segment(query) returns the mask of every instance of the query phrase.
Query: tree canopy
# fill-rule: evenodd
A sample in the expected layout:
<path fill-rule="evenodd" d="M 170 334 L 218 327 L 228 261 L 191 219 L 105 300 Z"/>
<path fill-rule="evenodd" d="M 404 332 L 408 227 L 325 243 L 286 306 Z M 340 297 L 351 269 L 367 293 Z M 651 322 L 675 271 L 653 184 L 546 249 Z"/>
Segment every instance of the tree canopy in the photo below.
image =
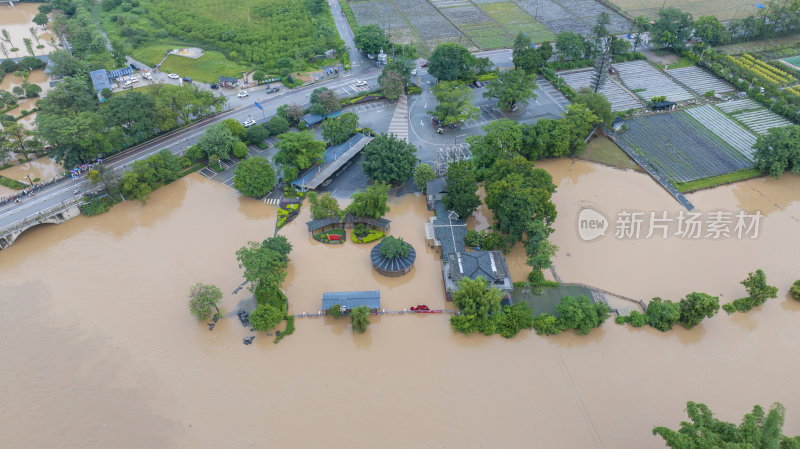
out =
<path fill-rule="evenodd" d="M 216 285 L 197 283 L 190 288 L 188 305 L 191 313 L 199 320 L 206 320 L 211 318 L 214 311 L 219 314 L 218 304 L 222 297 L 222 291 Z"/>
<path fill-rule="evenodd" d="M 473 69 L 474 57 L 469 50 L 458 44 L 453 42 L 440 44 L 435 48 L 428 60 L 428 72 L 440 81 L 471 80 L 474 75 Z"/>
<path fill-rule="evenodd" d="M 436 86 L 431 89 L 438 103 L 433 111 L 428 111 L 428 113 L 436 117 L 442 125 L 460 124 L 464 121 L 477 117 L 479 113 L 479 109 L 472 105 L 472 91 L 468 88 L 456 82 L 441 82 Z"/>
<path fill-rule="evenodd" d="M 681 310 L 680 305 L 669 300 L 664 300 L 657 297 L 650 301 L 646 309 L 645 314 L 647 315 L 649 324 L 653 327 L 663 332 L 672 329 L 673 324 L 679 321 L 681 314 Z"/>
<path fill-rule="evenodd" d="M 416 153 L 417 149 L 414 145 L 393 135 L 382 134 L 376 137 L 363 151 L 364 155 L 363 168 L 365 174 L 371 180 L 394 185 L 401 184 L 408 180 L 412 175 L 417 162 Z"/>
<path fill-rule="evenodd" d="M 480 197 L 477 195 L 478 185 L 474 175 L 467 161 L 458 161 L 450 164 L 445 178 L 447 194 L 444 196 L 443 201 L 446 208 L 455 212 L 460 218 L 465 220 L 474 213 L 474 212 L 481 203 Z"/>
<path fill-rule="evenodd" d="M 689 401 L 686 407 L 686 411 L 691 422 L 681 422 L 680 427 L 677 431 L 661 426 L 655 427 L 652 433 L 663 438 L 668 447 L 674 449 L 712 448 L 755 448 L 796 449 L 800 448 L 800 437 L 788 437 L 781 434 L 784 423 L 785 409 L 780 403 L 774 403 L 767 413 L 760 405 L 754 406 L 752 411 L 746 414 L 739 425 L 722 421 L 714 417 L 710 409 L 704 404 Z"/>
<path fill-rule="evenodd" d="M 475 279 L 463 278 L 458 282 L 458 290 L 452 293 L 453 303 L 459 308 L 460 314 L 450 317 L 451 326 L 454 330 L 467 334 L 474 332 L 480 332 L 486 335 L 490 335 L 496 332 L 496 322 L 489 318 L 499 313 L 501 309 L 502 292 L 494 287 L 490 287 L 487 281 L 482 276 Z"/>
<path fill-rule="evenodd" d="M 289 130 L 289 123 L 286 118 L 277 115 L 272 117 L 268 120 L 266 124 L 266 128 L 269 132 L 270 135 L 276 136 L 284 133 Z M 248 129 L 259 128 L 257 127 L 252 127 Z"/>
<path fill-rule="evenodd" d="M 258 156 L 254 156 L 243 160 L 239 162 L 234 171 L 234 179 L 233 184 L 234 188 L 244 195 L 252 197 L 261 197 L 267 194 L 274 186 L 276 181 L 275 172 L 268 159 Z"/>
<path fill-rule="evenodd" d="M 285 237 L 279 235 L 265 240 L 261 243 L 249 241 L 247 246 L 240 248 L 236 253 L 240 268 L 244 268 L 244 279 L 250 283 L 249 287 L 253 292 L 259 284 L 276 288 L 282 283 L 286 275 L 286 271 L 292 246 Z"/>
<path fill-rule="evenodd" d="M 286 316 L 286 312 L 268 304 L 259 304 L 253 312 L 248 317 L 251 326 L 254 331 L 268 332 L 283 320 Z"/>
<path fill-rule="evenodd" d="M 374 184 L 367 186 L 365 190 L 361 192 L 355 192 L 351 197 L 353 200 L 351 204 L 346 207 L 345 212 L 361 217 L 380 218 L 389 211 L 388 200 L 388 193 L 390 185 L 379 182 L 375 182 Z"/>
<path fill-rule="evenodd" d="M 302 170 L 304 170 L 315 164 L 322 162 L 325 149 L 325 143 L 320 141 L 315 140 L 315 136 L 313 132 L 309 131 L 305 131 L 298 133 L 285 133 L 278 136 L 278 141 L 276 145 L 279 149 L 274 158 L 275 161 L 281 164 L 284 177 L 287 181 L 291 181 L 297 178 Z"/>
<path fill-rule="evenodd" d="M 497 99 L 497 107 L 506 110 L 510 110 L 519 103 L 527 104 L 528 100 L 537 98 L 534 91 L 537 87 L 533 75 L 528 75 L 522 70 L 509 70 L 500 74 L 497 81 L 489 84 L 486 91 L 483 95 L 486 98 L 493 98 Z"/>
<path fill-rule="evenodd" d="M 351 327 L 354 332 L 365 333 L 370 323 L 369 319 L 370 309 L 366 306 L 359 306 L 350 310 Z"/>
<path fill-rule="evenodd" d="M 383 69 L 381 74 L 378 78 L 378 82 L 385 97 L 391 99 L 395 99 L 404 94 L 412 68 L 412 64 L 408 61 L 395 59 L 389 62 Z"/>
<path fill-rule="evenodd" d="M 614 113 L 612 111 L 610 103 L 602 92 L 594 92 L 588 88 L 584 88 L 579 90 L 572 103 L 577 103 L 585 105 L 597 118 L 597 124 L 605 124 L 607 127 L 611 125 L 615 117 Z"/>
<path fill-rule="evenodd" d="M 358 115 L 352 112 L 342 113 L 339 117 L 334 117 L 326 119 L 322 124 L 322 137 L 331 145 L 337 145 L 346 142 L 349 138 L 355 134 L 359 126 L 359 119 Z"/>
<path fill-rule="evenodd" d="M 401 238 L 396 238 L 392 236 L 387 236 L 381 241 L 381 246 L 379 251 L 381 255 L 388 259 L 406 257 L 409 255 L 412 246 L 406 242 Z"/>
<path fill-rule="evenodd" d="M 584 39 L 580 34 L 570 31 L 562 31 L 556 35 L 555 46 L 559 53 L 560 60 L 568 59 L 571 60 L 578 60 L 582 57 L 584 49 Z"/>
<path fill-rule="evenodd" d="M 354 41 L 357 48 L 362 51 L 374 55 L 379 54 L 381 50 L 388 50 L 390 45 L 389 40 L 384 30 L 378 25 L 374 24 L 359 26 L 354 35 Z"/>
<path fill-rule="evenodd" d="M 764 174 L 774 176 L 777 180 L 786 169 L 795 174 L 800 173 L 800 125 L 791 125 L 786 127 L 769 129 L 767 134 L 759 136 L 754 146 L 755 151 L 754 155 L 756 167 Z"/>
<path fill-rule="evenodd" d="M 226 159 L 230 156 L 233 146 L 236 141 L 236 137 L 231 132 L 229 126 L 223 122 L 212 125 L 205 129 L 205 133 L 198 139 L 197 146 L 206 153 L 208 157 L 215 155 L 221 159 Z"/>
<path fill-rule="evenodd" d="M 142 160 L 138 160 L 133 163 L 130 170 L 126 171 L 121 180 L 121 192 L 128 199 L 135 199 L 140 200 L 144 204 L 148 198 L 151 192 L 161 186 L 177 179 L 182 169 L 180 161 L 176 155 L 165 149 Z"/>
<path fill-rule="evenodd" d="M 687 329 L 691 329 L 701 322 L 705 318 L 711 318 L 717 313 L 720 307 L 718 297 L 714 297 L 705 293 L 692 292 L 679 302 L 680 312 L 679 322 Z"/>
<path fill-rule="evenodd" d="M 432 181 L 436 178 L 436 173 L 432 167 L 426 163 L 421 163 L 414 169 L 413 178 L 418 190 L 422 191 L 422 192 L 426 194 L 427 182 Z"/>
<path fill-rule="evenodd" d="M 311 107 L 309 111 L 315 114 L 322 115 L 330 113 L 341 109 L 341 105 L 334 91 L 325 87 L 320 87 L 313 91 L 310 98 Z"/>
<path fill-rule="evenodd" d="M 316 220 L 334 217 L 339 217 L 342 215 L 341 210 L 337 201 L 329 192 L 326 192 L 321 195 L 315 192 L 308 192 L 308 198 L 310 202 L 310 211 L 313 219 Z"/>
<path fill-rule="evenodd" d="M 652 40 L 660 46 L 681 49 L 683 48 L 691 35 L 693 30 L 693 20 L 691 14 L 684 12 L 677 8 L 673 7 L 659 9 L 657 18 L 651 28 L 650 35 Z"/>
<path fill-rule="evenodd" d="M 580 333 L 585 334 L 589 334 L 592 329 L 601 325 L 607 318 L 611 308 L 606 304 L 601 302 L 594 303 L 585 296 L 565 296 L 556 307 L 556 311 L 558 314 L 558 326 L 562 329 L 574 329 Z"/>

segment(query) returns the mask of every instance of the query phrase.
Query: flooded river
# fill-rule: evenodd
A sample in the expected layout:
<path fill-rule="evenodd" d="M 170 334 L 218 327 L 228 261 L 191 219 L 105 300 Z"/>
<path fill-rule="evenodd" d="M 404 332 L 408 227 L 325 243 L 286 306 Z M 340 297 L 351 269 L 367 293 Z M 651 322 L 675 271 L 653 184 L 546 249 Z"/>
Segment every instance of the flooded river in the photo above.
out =
<path fill-rule="evenodd" d="M 561 249 L 555 263 L 562 279 L 594 284 L 635 297 L 677 297 L 693 290 L 724 294 L 725 301 L 743 293 L 738 281 L 759 266 L 780 289 L 780 297 L 746 315 L 714 317 L 693 330 L 662 334 L 651 329 L 634 330 L 609 323 L 587 337 L 567 334 L 547 339 L 526 331 L 512 340 L 452 334 L 445 315 L 376 317 L 365 335 L 353 335 L 345 321 L 297 319 L 297 331 L 276 346 L 270 337 L 258 336 L 250 347 L 240 340 L 252 334 L 233 318 L 222 319 L 212 333 L 188 314 L 185 297 L 190 285 L 200 280 L 222 287 L 224 312 L 231 314 L 248 292 L 230 293 L 242 280 L 233 252 L 247 242 L 273 235 L 275 207 L 241 197 L 230 189 L 194 174 L 157 191 L 145 206 L 128 202 L 103 215 L 30 230 L 0 256 L 0 429 L 4 447 L 225 448 L 266 447 L 437 448 L 663 448 L 663 442 L 650 434 L 654 425 L 678 426 L 686 400 L 704 401 L 722 418 L 736 421 L 756 403 L 784 402 L 787 410 L 785 433 L 800 434 L 800 400 L 792 373 L 798 370 L 800 306 L 785 297 L 789 281 L 800 276 L 793 252 L 797 246 L 800 190 L 796 176 L 776 181 L 754 181 L 690 196 L 698 208 L 759 209 L 767 216 L 757 242 L 680 243 L 580 241 L 576 235 L 575 208 L 590 204 L 608 215 L 625 208 L 678 210 L 668 195 L 645 176 L 582 163 L 555 161 L 541 164 L 555 175 L 559 213 L 554 239 Z M 423 221 L 428 215 L 422 198 L 408 195 L 391 201 L 392 233 L 412 242 L 419 253 L 414 271 L 399 279 L 384 279 L 372 273 L 367 257 L 370 245 L 331 247 L 311 241 L 304 224 L 307 212 L 281 231 L 294 245 L 286 288 L 294 312 L 318 310 L 322 290 L 380 289 L 387 308 L 443 304 L 438 256 L 424 248 Z"/>

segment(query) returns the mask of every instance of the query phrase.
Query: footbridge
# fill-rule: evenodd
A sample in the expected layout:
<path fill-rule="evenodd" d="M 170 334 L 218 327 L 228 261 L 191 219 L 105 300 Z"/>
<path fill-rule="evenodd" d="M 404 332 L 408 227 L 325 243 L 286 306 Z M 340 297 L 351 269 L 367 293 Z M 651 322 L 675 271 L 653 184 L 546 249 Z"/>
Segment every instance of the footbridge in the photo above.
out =
<path fill-rule="evenodd" d="M 19 236 L 27 230 L 35 226 L 43 224 L 60 224 L 80 214 L 80 205 L 84 204 L 87 202 L 81 198 L 63 204 L 59 204 L 48 209 L 40 211 L 34 215 L 21 220 L 6 226 L 0 230 L 0 250 L 7 248 L 13 244 Z"/>

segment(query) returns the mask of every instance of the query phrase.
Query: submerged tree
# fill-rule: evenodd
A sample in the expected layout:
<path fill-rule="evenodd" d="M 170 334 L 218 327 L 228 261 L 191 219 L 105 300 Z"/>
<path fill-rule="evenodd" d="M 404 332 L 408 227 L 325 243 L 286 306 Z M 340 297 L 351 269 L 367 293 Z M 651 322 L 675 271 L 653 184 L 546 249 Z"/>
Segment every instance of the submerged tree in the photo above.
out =
<path fill-rule="evenodd" d="M 355 308 L 350 311 L 351 325 L 354 332 L 362 333 L 366 332 L 368 325 L 370 324 L 369 317 L 370 309 L 366 306 L 360 306 Z"/>
<path fill-rule="evenodd" d="M 220 312 L 218 307 L 218 303 L 222 297 L 222 293 L 219 288 L 211 284 L 207 284 L 197 283 L 190 288 L 188 305 L 191 313 L 199 320 L 206 320 L 212 317 L 212 312 L 216 312 L 217 317 Z"/>

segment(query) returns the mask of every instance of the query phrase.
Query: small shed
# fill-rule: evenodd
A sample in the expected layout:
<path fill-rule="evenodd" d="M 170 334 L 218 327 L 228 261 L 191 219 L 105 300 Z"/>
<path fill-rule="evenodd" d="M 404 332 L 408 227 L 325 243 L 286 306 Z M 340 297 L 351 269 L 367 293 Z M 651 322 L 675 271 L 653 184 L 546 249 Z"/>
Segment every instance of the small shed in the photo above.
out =
<path fill-rule="evenodd" d="M 340 116 L 342 113 L 341 109 L 327 114 L 322 115 L 310 114 L 311 113 L 303 115 L 301 118 L 305 123 L 308 128 L 319 123 L 328 118 L 334 118 Z"/>
<path fill-rule="evenodd" d="M 658 102 L 653 104 L 653 110 L 658 111 L 670 111 L 675 109 L 676 105 L 676 103 L 671 101 L 665 101 L 661 102 Z"/>
<path fill-rule="evenodd" d="M 232 88 L 238 86 L 239 82 L 239 79 L 234 77 L 221 76 L 218 78 L 219 84 L 220 86 L 225 87 Z"/>
<path fill-rule="evenodd" d="M 129 76 L 133 74 L 133 70 L 129 67 L 124 67 L 124 68 L 112 70 L 108 72 L 108 75 L 109 79 L 114 80 L 121 78 L 125 76 Z"/>
<path fill-rule="evenodd" d="M 616 132 L 621 130 L 624 125 L 625 121 L 621 117 L 617 116 L 614 120 L 612 124 L 612 130 Z"/>
<path fill-rule="evenodd" d="M 324 292 L 322 300 L 322 310 L 326 311 L 333 306 L 338 304 L 348 310 L 361 306 L 367 306 L 372 311 L 378 311 L 380 308 L 380 291 L 348 291 L 346 292 Z"/>
<path fill-rule="evenodd" d="M 356 217 L 348 213 L 343 218 L 335 217 L 324 218 L 307 222 L 308 231 L 313 234 L 317 234 L 332 229 L 350 229 L 356 224 L 362 223 L 385 233 L 389 230 L 391 221 L 386 219 L 380 218 L 377 219 L 369 217 Z"/>

